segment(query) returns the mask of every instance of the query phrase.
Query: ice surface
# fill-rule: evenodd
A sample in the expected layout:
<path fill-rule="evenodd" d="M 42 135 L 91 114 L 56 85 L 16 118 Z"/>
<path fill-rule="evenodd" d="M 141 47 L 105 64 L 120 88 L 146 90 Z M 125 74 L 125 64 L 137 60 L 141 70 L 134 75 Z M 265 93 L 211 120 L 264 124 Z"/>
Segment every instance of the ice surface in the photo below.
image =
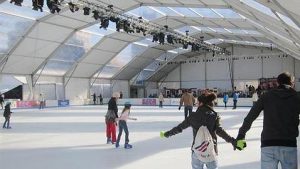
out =
<path fill-rule="evenodd" d="M 191 153 L 190 148 L 192 141 L 192 131 L 190 128 L 185 130 L 180 134 L 167 139 L 161 139 L 158 132 L 168 130 L 180 123 L 184 119 L 183 110 L 179 111 L 177 107 L 165 107 L 161 109 L 157 107 L 136 106 L 132 106 L 131 116 L 139 119 L 136 121 L 128 121 L 130 143 L 134 147 L 128 150 L 123 148 L 124 140 L 124 133 L 121 141 L 120 146 L 117 150 L 113 145 L 106 143 L 104 116 L 108 105 L 101 106 L 84 106 L 61 108 L 48 108 L 43 110 L 31 109 L 23 109 L 13 110 L 11 121 L 12 129 L 0 129 L 0 164 L 2 169 L 142 169 L 186 169 L 191 168 Z M 224 139 L 218 138 L 219 157 L 218 155 L 220 169 L 260 169 L 260 134 L 262 127 L 262 115 L 253 124 L 253 126 L 247 134 L 247 142 L 248 146 L 245 151 L 233 151 L 231 144 L 225 143 Z M 249 108 L 239 108 L 235 110 L 219 108 L 215 108 L 221 114 L 223 128 L 235 138 L 238 130 Z M 0 122 L 3 123 L 4 117 Z M 121 111 L 121 105 L 118 110 Z"/>

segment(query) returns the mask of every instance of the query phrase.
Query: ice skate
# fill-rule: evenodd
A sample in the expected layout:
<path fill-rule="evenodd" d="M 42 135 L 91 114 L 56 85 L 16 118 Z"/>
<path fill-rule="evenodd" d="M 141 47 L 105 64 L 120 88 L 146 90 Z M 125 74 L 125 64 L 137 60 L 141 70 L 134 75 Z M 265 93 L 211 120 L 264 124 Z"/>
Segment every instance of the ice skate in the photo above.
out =
<path fill-rule="evenodd" d="M 125 144 L 124 147 L 126 149 L 131 149 L 132 147 L 133 146 L 129 144 Z"/>

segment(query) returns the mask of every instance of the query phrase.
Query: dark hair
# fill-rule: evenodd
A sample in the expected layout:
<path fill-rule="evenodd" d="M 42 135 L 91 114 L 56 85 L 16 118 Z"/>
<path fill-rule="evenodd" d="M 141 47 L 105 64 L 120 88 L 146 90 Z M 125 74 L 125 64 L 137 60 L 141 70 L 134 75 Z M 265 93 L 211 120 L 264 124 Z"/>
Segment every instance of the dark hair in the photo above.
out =
<path fill-rule="evenodd" d="M 200 103 L 200 102 L 204 104 L 205 105 L 213 106 L 214 104 L 214 102 L 213 102 L 217 97 L 215 93 L 209 92 L 210 93 L 200 95 L 198 98 L 198 102 Z"/>
<path fill-rule="evenodd" d="M 283 84 L 288 85 L 292 85 L 292 75 L 288 72 L 283 72 L 285 73 L 281 73 L 279 76 L 278 74 L 277 81 L 279 85 L 285 85 Z"/>

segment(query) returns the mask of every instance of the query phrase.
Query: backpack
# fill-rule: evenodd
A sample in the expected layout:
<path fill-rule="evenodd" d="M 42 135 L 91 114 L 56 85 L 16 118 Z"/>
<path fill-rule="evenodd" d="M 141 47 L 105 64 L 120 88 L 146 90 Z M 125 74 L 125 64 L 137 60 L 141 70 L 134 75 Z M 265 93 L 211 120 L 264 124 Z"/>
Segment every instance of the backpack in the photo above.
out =
<path fill-rule="evenodd" d="M 215 161 L 217 160 L 217 156 L 215 151 L 214 149 L 214 145 L 212 137 L 209 131 L 206 126 L 201 126 L 198 130 L 195 139 L 194 144 L 192 148 L 193 151 L 196 155 L 199 160 L 203 162 L 210 162 Z"/>
<path fill-rule="evenodd" d="M 115 113 L 114 110 L 108 110 L 105 116 L 105 121 L 108 122 L 109 121 L 114 122 L 116 118 L 117 118 Z"/>

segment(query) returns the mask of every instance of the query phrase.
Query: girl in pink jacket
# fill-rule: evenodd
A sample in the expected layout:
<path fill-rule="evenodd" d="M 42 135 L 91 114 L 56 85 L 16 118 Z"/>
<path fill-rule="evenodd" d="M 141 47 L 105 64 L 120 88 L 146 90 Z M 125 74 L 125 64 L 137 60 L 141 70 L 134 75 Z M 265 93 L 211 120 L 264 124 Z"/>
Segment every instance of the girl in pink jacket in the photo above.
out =
<path fill-rule="evenodd" d="M 125 149 L 129 149 L 132 148 L 132 145 L 129 144 L 129 133 L 127 125 L 127 121 L 128 119 L 133 120 L 138 120 L 135 118 L 130 118 L 130 116 L 129 118 L 131 105 L 128 101 L 127 103 L 126 101 L 125 106 L 122 112 L 122 113 L 119 118 L 115 119 L 119 121 L 119 132 L 116 143 L 116 149 L 117 147 L 118 149 L 120 140 L 123 130 L 125 131 L 125 143 L 124 147 Z"/>

